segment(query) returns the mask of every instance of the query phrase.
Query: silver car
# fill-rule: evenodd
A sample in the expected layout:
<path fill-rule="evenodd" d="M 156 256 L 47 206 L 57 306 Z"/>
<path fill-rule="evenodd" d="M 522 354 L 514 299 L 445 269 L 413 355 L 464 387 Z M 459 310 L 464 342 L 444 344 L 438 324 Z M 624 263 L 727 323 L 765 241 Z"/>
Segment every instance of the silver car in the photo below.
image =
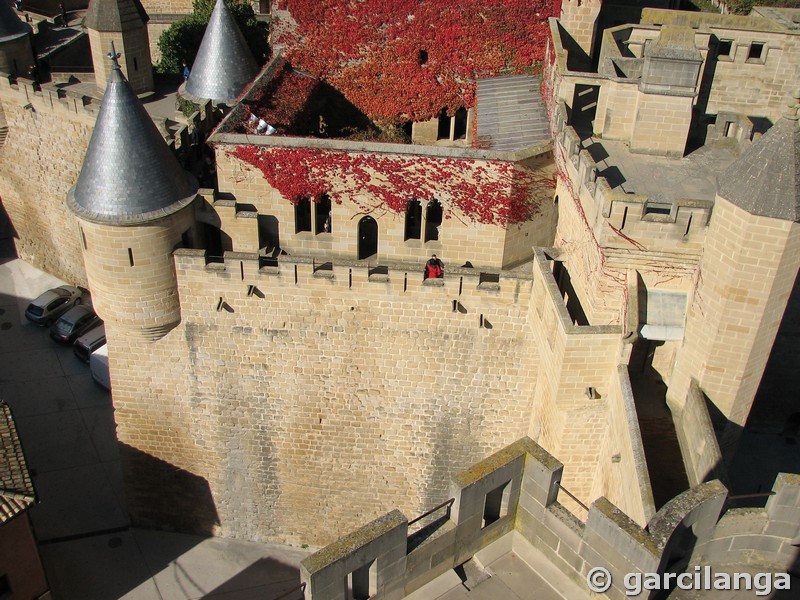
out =
<path fill-rule="evenodd" d="M 39 325 L 50 326 L 56 319 L 73 306 L 81 304 L 82 300 L 82 291 L 77 288 L 72 286 L 65 285 L 50 290 L 42 294 L 30 303 L 25 312 L 25 315 L 28 320 Z"/>

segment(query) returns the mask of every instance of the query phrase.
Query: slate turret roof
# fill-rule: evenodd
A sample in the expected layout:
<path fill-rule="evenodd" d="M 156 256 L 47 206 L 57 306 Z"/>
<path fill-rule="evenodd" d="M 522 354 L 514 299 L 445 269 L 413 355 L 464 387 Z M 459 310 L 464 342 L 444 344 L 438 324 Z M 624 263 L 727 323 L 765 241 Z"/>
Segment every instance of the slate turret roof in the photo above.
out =
<path fill-rule="evenodd" d="M 92 222 L 122 225 L 133 225 L 152 221 L 176 212 L 191 202 L 196 196 L 198 185 L 196 180 L 182 168 L 124 77 L 115 57 L 108 84 L 77 183 L 68 193 L 67 204 L 74 213 L 81 218 Z"/>
<path fill-rule="evenodd" d="M 222 0 L 217 0 L 188 80 L 185 85 L 186 93 L 198 99 L 210 99 L 215 102 L 230 104 L 237 98 L 258 72 L 259 68 L 234 18 Z"/>
<path fill-rule="evenodd" d="M 6 0 L 0 3 L 0 43 L 12 40 L 29 34 L 32 30 L 31 26 L 26 23 L 22 22 L 12 7 Z"/>
<path fill-rule="evenodd" d="M 129 31 L 143 26 L 149 21 L 149 17 L 139 0 L 91 0 L 88 6 L 84 24 L 86 28 L 98 31 L 115 32 Z"/>
<path fill-rule="evenodd" d="M 718 194 L 751 214 L 796 222 L 800 222 L 800 127 L 797 113 L 800 108 L 800 98 L 796 98 L 796 105 L 758 140 L 754 143 L 718 177 Z M 800 96 L 800 91 L 795 95 Z"/>

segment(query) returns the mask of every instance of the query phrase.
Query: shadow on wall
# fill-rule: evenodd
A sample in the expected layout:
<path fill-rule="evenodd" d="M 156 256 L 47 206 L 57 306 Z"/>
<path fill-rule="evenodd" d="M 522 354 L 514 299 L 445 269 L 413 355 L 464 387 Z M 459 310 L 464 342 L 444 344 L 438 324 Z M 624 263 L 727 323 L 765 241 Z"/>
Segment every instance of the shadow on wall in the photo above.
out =
<path fill-rule="evenodd" d="M 212 536 L 220 521 L 208 482 L 203 478 L 120 442 L 120 455 L 132 525 L 140 527 L 184 532 Z"/>
<path fill-rule="evenodd" d="M 17 257 L 17 253 L 13 240 L 19 237 L 11 221 L 1 200 L 0 201 L 0 265 Z"/>
<path fill-rule="evenodd" d="M 202 596 L 202 600 L 208 600 L 224 598 L 232 600 L 236 599 L 247 600 L 254 598 L 261 600 L 298 600 L 303 598 L 299 569 L 271 558 L 262 558 L 257 561 L 218 587 Z"/>

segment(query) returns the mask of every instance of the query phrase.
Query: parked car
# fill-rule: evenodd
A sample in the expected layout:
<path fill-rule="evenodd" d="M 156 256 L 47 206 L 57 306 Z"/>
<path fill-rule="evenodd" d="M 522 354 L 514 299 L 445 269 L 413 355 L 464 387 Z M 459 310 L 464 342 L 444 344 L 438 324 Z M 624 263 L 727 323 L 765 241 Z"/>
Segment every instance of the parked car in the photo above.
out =
<path fill-rule="evenodd" d="M 90 370 L 93 380 L 99 385 L 107 390 L 111 391 L 111 386 L 108 362 L 108 345 L 103 345 L 90 355 Z"/>
<path fill-rule="evenodd" d="M 89 363 L 91 354 L 100 347 L 106 344 L 105 326 L 101 323 L 89 330 L 76 340 L 73 346 L 73 352 L 81 361 Z"/>
<path fill-rule="evenodd" d="M 25 312 L 26 318 L 32 322 L 41 325 L 49 326 L 59 317 L 73 306 L 81 304 L 82 298 L 82 291 L 72 286 L 65 285 L 46 291 L 30 303 Z"/>
<path fill-rule="evenodd" d="M 71 344 L 84 333 L 102 321 L 99 318 L 90 307 L 84 305 L 80 305 L 72 308 L 62 315 L 50 329 L 50 337 L 59 342 Z"/>

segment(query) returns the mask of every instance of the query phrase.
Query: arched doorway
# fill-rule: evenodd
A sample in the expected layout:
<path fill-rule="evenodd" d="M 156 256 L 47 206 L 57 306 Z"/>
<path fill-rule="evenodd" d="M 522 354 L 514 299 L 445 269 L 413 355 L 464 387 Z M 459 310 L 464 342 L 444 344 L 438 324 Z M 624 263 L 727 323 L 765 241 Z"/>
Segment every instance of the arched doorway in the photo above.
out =
<path fill-rule="evenodd" d="M 368 258 L 376 254 L 378 249 L 378 225 L 374 218 L 370 216 L 365 216 L 358 222 L 358 259 L 361 260 Z"/>

